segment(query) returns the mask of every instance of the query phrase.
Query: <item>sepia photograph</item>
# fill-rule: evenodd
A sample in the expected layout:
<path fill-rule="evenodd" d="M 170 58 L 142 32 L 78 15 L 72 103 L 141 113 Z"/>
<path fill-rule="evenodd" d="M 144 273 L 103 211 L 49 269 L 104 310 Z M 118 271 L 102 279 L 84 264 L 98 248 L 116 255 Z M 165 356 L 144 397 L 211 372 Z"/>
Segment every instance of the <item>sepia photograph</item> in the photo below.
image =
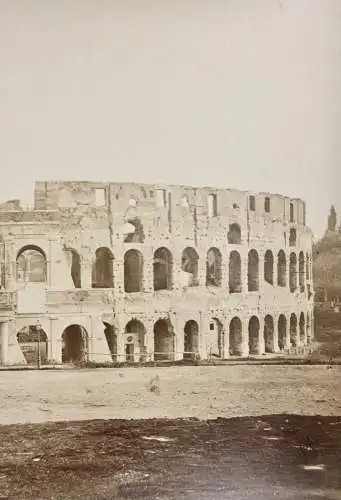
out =
<path fill-rule="evenodd" d="M 341 500 L 341 110 L 341 1 L 333 0 L 0 0 L 0 437 L 0 500 L 179 500 L 315 500 Z"/>

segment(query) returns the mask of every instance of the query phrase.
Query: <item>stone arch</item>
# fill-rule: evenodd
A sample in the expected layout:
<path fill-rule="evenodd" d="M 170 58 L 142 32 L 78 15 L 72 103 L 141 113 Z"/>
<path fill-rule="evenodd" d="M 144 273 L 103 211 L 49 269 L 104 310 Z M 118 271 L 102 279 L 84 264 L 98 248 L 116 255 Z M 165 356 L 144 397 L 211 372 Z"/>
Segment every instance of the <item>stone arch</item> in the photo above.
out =
<path fill-rule="evenodd" d="M 106 247 L 99 247 L 95 253 L 95 258 L 92 269 L 92 288 L 114 288 L 113 269 L 113 265 L 114 257 L 110 249 Z"/>
<path fill-rule="evenodd" d="M 24 281 L 31 283 L 42 283 L 47 281 L 47 259 L 44 251 L 39 246 L 33 245 L 26 245 L 18 251 L 16 259 L 16 278 L 18 282 Z"/>
<path fill-rule="evenodd" d="M 278 253 L 277 260 L 277 283 L 279 287 L 286 287 L 286 280 L 287 282 L 286 273 L 286 256 L 284 251 L 281 249 Z"/>
<path fill-rule="evenodd" d="M 182 253 L 181 268 L 183 272 L 188 273 L 188 286 L 198 286 L 199 282 L 198 277 L 198 270 L 199 258 L 198 254 L 195 249 L 191 247 L 186 247 Z"/>
<path fill-rule="evenodd" d="M 240 254 L 236 251 L 231 251 L 229 259 L 229 293 L 240 293 L 242 288 L 241 275 L 241 259 Z"/>
<path fill-rule="evenodd" d="M 302 292 L 303 293 L 305 289 L 305 268 L 304 253 L 302 250 L 299 254 L 299 284 L 300 292 Z"/>
<path fill-rule="evenodd" d="M 64 251 L 67 257 L 67 259 L 69 266 L 69 271 L 72 282 L 75 288 L 81 288 L 81 258 L 79 254 L 75 249 L 71 248 L 64 247 Z"/>
<path fill-rule="evenodd" d="M 274 283 L 274 259 L 273 254 L 271 250 L 267 250 L 265 253 L 264 260 L 264 279 L 268 284 L 273 285 Z"/>
<path fill-rule="evenodd" d="M 62 336 L 62 362 L 79 362 L 87 360 L 88 346 L 88 334 L 86 330 L 83 326 L 76 324 L 72 324 L 64 329 Z"/>
<path fill-rule="evenodd" d="M 290 317 L 290 344 L 292 347 L 296 347 L 297 345 L 297 317 L 295 313 L 292 313 Z"/>
<path fill-rule="evenodd" d="M 249 354 L 253 355 L 261 353 L 260 352 L 259 334 L 260 328 L 260 324 L 259 320 L 256 316 L 252 316 L 249 321 L 248 331 L 249 335 Z"/>
<path fill-rule="evenodd" d="M 126 252 L 124 256 L 124 288 L 126 293 L 132 293 L 139 292 L 143 291 L 143 256 L 141 252 L 135 249 L 131 249 Z"/>
<path fill-rule="evenodd" d="M 306 332 L 306 327 L 305 316 L 303 312 L 301 312 L 299 322 L 299 330 L 300 340 L 300 344 L 305 344 Z"/>
<path fill-rule="evenodd" d="M 220 287 L 222 283 L 222 255 L 218 248 L 213 247 L 208 250 L 207 254 L 206 263 L 206 286 L 211 286 Z"/>
<path fill-rule="evenodd" d="M 218 319 L 214 317 L 210 320 L 209 327 L 209 334 L 207 338 L 207 351 L 208 357 L 216 357 L 221 358 L 223 357 L 224 335 L 224 330 L 222 322 Z"/>
<path fill-rule="evenodd" d="M 124 242 L 127 243 L 144 243 L 145 239 L 145 233 L 144 235 L 143 225 L 141 221 L 138 217 L 134 217 L 127 220 L 127 225 L 126 223 L 127 231 L 128 231 L 124 238 Z M 129 226 L 131 226 L 130 228 L 129 230 Z"/>
<path fill-rule="evenodd" d="M 307 339 L 307 343 L 308 345 L 311 343 L 312 337 L 312 332 L 311 317 L 308 311 L 307 314 L 306 323 Z"/>
<path fill-rule="evenodd" d="M 290 292 L 295 292 L 297 288 L 297 257 L 296 255 L 293 251 L 290 255 L 289 274 Z"/>
<path fill-rule="evenodd" d="M 48 349 L 48 338 L 46 332 L 42 328 L 35 325 L 29 325 L 20 329 L 17 334 L 17 340 L 25 359 L 28 364 L 36 364 L 38 359 L 38 350 L 40 347 L 40 358 L 42 364 L 46 363 L 47 359 Z"/>
<path fill-rule="evenodd" d="M 241 244 L 241 230 L 240 226 L 236 223 L 234 223 L 229 225 L 229 229 L 227 237 L 228 241 L 228 244 Z"/>
<path fill-rule="evenodd" d="M 258 253 L 255 249 L 251 249 L 248 254 L 248 291 L 251 292 L 258 291 L 259 289 L 259 260 Z"/>
<path fill-rule="evenodd" d="M 103 321 L 104 327 L 104 332 L 109 350 L 111 355 L 112 361 L 116 361 L 117 359 L 117 337 L 116 332 L 114 326 L 109 323 Z"/>
<path fill-rule="evenodd" d="M 146 331 L 144 326 L 142 322 L 136 319 L 132 319 L 126 324 L 125 331 L 125 361 L 132 362 L 136 362 L 141 361 L 145 359 L 145 337 Z"/>
<path fill-rule="evenodd" d="M 174 360 L 174 348 L 175 338 L 172 325 L 169 320 L 163 319 L 158 319 L 154 325 L 154 360 Z"/>
<path fill-rule="evenodd" d="M 154 253 L 153 268 L 153 278 L 154 290 L 171 290 L 172 288 L 173 261 L 172 254 L 167 248 L 163 247 L 157 249 Z"/>
<path fill-rule="evenodd" d="M 242 356 L 242 322 L 238 317 L 234 317 L 231 321 L 229 327 L 229 351 L 230 355 L 235 356 Z"/>
<path fill-rule="evenodd" d="M 267 353 L 271 353 L 275 352 L 274 333 L 274 321 L 272 316 L 268 314 L 265 318 L 264 325 L 264 336 L 265 352 Z"/>
<path fill-rule="evenodd" d="M 193 320 L 190 320 L 185 323 L 184 330 L 184 351 L 183 358 L 193 358 L 197 356 L 199 352 L 199 326 L 197 322 Z"/>

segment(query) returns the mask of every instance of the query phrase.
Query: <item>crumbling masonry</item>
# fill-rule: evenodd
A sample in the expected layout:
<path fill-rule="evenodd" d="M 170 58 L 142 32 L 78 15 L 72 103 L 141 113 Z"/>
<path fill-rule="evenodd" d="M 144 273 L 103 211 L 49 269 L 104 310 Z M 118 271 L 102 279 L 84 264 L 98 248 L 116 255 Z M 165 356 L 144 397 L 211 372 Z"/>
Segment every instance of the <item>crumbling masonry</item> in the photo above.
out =
<path fill-rule="evenodd" d="M 34 363 L 38 336 L 42 362 L 70 362 L 85 359 L 98 362 L 124 361 L 173 360 L 196 357 L 201 359 L 288 352 L 291 346 L 302 346 L 311 343 L 313 331 L 312 234 L 305 222 L 305 205 L 303 201 L 272 194 L 252 193 L 223 189 L 85 182 L 35 182 L 35 206 L 24 210 L 16 199 L 0 205 L 0 251 L 1 273 L 0 312 L 1 364 Z"/>

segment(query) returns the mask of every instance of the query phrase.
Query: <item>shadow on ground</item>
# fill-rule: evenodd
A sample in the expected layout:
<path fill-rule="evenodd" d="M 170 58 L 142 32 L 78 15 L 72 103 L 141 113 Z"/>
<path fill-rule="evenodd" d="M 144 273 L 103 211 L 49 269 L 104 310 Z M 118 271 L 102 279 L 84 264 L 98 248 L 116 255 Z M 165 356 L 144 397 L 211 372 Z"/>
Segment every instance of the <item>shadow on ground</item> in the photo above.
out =
<path fill-rule="evenodd" d="M 195 419 L 181 420 L 104 420 L 4 426 L 0 426 L 0 499 L 75 499 L 79 498 L 104 499 L 257 499 L 265 500 L 274 498 L 298 500 L 320 498 L 333 500 L 341 497 L 341 417 L 278 415 L 269 415 L 256 418 L 238 418 L 201 421 Z"/>

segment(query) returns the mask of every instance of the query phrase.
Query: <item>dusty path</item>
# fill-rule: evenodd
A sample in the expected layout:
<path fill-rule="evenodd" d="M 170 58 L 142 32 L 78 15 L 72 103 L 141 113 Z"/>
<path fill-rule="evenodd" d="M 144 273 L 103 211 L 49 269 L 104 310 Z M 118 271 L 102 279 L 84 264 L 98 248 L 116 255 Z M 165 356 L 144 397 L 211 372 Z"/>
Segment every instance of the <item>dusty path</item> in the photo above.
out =
<path fill-rule="evenodd" d="M 201 419 L 281 413 L 335 415 L 341 415 L 341 366 L 336 366 L 331 369 L 321 366 L 222 366 L 141 368 L 52 371 L 0 372 L 0 424 L 55 421 L 118 418 L 125 419 L 136 418 L 173 418 L 196 417 Z M 159 393 L 150 391 L 149 384 L 154 377 L 158 377 Z"/>

